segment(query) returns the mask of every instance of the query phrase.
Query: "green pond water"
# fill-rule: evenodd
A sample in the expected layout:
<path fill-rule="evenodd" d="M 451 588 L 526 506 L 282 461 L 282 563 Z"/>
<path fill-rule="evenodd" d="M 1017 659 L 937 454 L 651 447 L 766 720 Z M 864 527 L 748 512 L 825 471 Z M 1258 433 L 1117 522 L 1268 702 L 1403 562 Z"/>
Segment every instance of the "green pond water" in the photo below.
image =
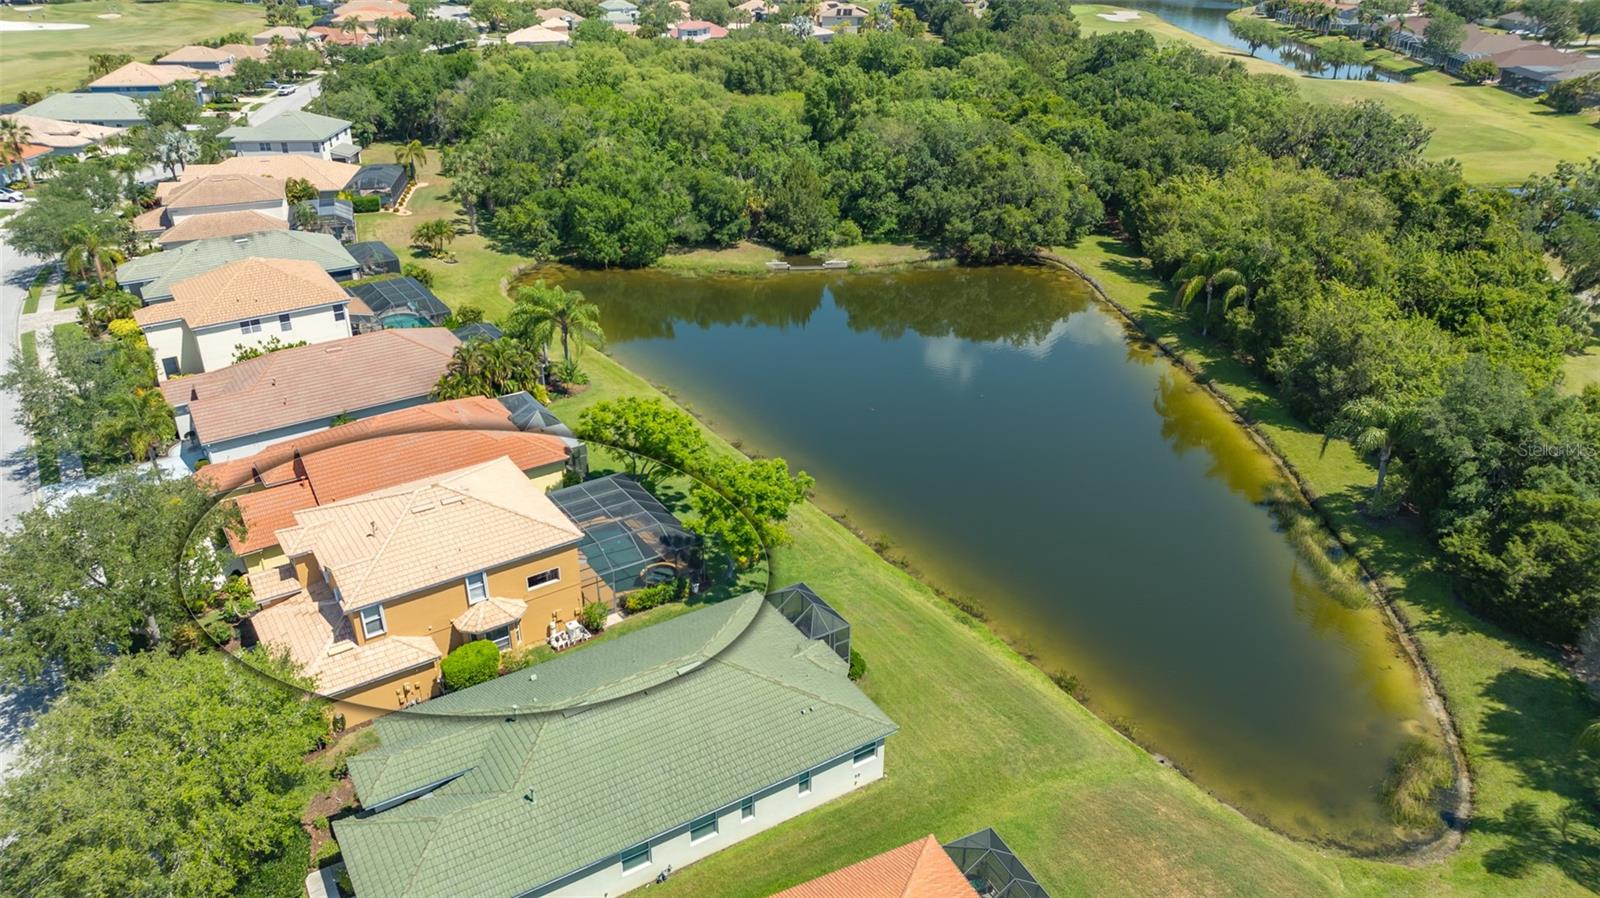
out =
<path fill-rule="evenodd" d="M 1132 725 L 1140 739 L 1227 801 L 1291 834 L 1365 849 L 1394 844 L 1397 836 L 1378 803 L 1390 759 L 1407 733 L 1430 731 L 1416 678 L 1374 608 L 1350 609 L 1328 597 L 1260 503 L 1278 473 L 1242 430 L 1168 362 L 1127 341 L 1117 321 L 1071 275 L 1039 268 L 917 270 L 888 274 L 797 273 L 764 278 L 688 278 L 654 272 L 568 272 L 559 279 L 597 302 L 613 356 L 686 400 L 725 434 L 813 473 L 823 507 L 844 512 L 869 535 L 883 534 L 929 578 L 983 608 L 992 627 L 1050 671 L 1076 675 L 1100 716 Z"/>

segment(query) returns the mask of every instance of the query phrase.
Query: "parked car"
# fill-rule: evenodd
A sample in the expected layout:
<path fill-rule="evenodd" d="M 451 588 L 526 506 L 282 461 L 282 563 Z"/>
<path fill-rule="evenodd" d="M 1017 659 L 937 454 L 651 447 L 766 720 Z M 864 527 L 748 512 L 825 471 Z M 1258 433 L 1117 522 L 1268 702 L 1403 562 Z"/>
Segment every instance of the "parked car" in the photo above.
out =
<path fill-rule="evenodd" d="M 294 94 L 297 88 L 293 85 L 279 85 L 276 91 L 277 96 L 288 96 Z"/>
<path fill-rule="evenodd" d="M 263 87 L 267 89 L 276 89 L 281 85 L 275 80 L 269 79 L 263 83 Z"/>
<path fill-rule="evenodd" d="M 0 203 L 13 204 L 23 202 L 24 198 L 23 194 L 17 191 L 7 188 L 0 187 Z"/>

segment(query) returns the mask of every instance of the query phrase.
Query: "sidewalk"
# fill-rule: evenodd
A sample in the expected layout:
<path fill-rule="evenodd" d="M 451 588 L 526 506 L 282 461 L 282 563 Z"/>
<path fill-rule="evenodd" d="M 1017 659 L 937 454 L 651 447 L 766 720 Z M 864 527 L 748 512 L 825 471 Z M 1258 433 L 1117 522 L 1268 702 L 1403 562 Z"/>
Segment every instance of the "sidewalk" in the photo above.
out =
<path fill-rule="evenodd" d="M 17 335 L 34 331 L 39 366 L 47 368 L 53 364 L 53 343 L 50 337 L 57 324 L 77 321 L 78 315 L 77 308 L 55 309 L 55 302 L 58 297 L 62 280 L 60 270 L 52 272 L 51 280 L 41 292 L 38 312 L 20 314 Z"/>

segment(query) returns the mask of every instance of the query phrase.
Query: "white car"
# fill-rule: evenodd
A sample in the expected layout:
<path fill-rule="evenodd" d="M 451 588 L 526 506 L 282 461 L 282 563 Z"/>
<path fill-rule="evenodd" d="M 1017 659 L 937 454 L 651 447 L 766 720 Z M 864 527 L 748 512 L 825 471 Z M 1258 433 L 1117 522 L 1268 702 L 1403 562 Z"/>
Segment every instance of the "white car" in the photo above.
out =
<path fill-rule="evenodd" d="M 24 197 L 20 192 L 6 188 L 0 187 L 0 203 L 9 204 L 20 203 L 24 201 Z"/>
<path fill-rule="evenodd" d="M 276 95 L 280 97 L 293 95 L 297 89 L 294 85 L 279 85 L 276 90 Z"/>

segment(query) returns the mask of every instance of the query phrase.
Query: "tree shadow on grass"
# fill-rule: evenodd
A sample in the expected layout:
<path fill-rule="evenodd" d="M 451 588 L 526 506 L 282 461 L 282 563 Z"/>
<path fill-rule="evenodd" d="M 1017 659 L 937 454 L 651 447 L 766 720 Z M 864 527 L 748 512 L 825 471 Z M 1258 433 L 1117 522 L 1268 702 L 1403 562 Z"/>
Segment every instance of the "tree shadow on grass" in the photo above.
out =
<path fill-rule="evenodd" d="M 1500 817 L 1475 821 L 1474 829 L 1503 836 L 1505 843 L 1484 853 L 1483 862 L 1485 870 L 1494 875 L 1510 878 L 1523 878 L 1540 865 L 1551 864 L 1582 887 L 1591 888 L 1600 880 L 1600 817 L 1591 806 L 1573 803 L 1550 815 L 1542 814 L 1532 802 L 1520 801 L 1513 804 Z"/>

